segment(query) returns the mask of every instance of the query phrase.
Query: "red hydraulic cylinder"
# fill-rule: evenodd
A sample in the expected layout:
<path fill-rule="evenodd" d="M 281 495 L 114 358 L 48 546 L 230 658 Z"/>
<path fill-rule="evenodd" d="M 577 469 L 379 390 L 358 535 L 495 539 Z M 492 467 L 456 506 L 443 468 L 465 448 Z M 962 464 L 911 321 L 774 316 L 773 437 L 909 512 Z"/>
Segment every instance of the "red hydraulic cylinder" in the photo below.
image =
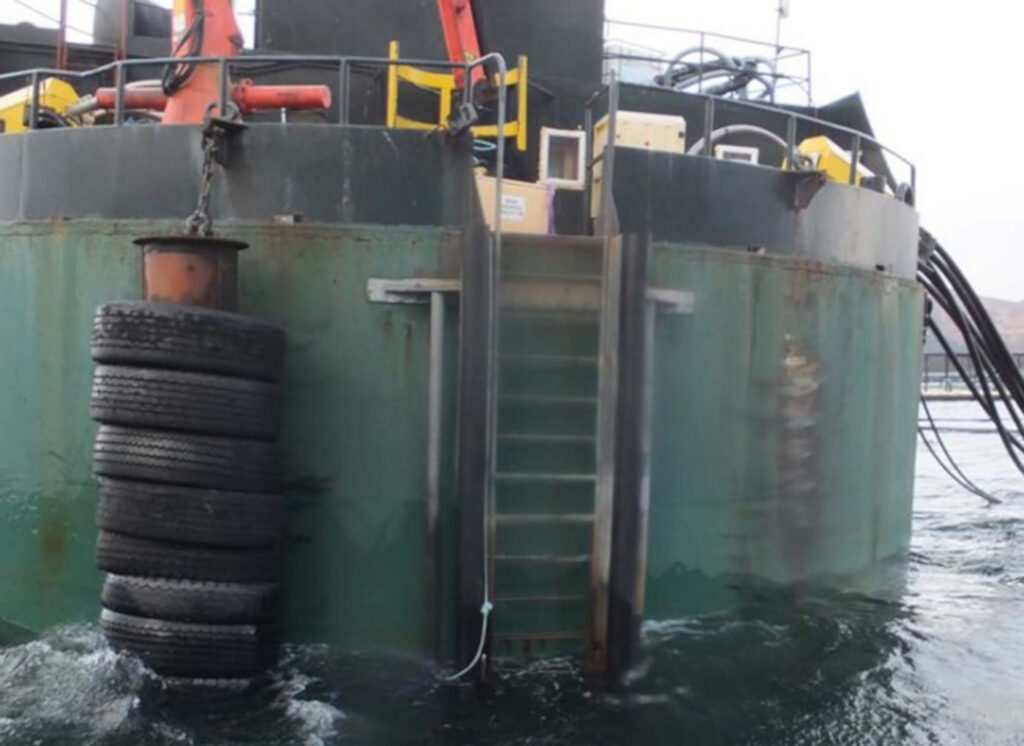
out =
<path fill-rule="evenodd" d="M 314 85 L 304 86 L 257 86 L 247 80 L 231 88 L 231 98 L 243 114 L 259 110 L 276 109 L 304 110 L 313 109 L 326 109 L 331 106 L 332 96 L 329 86 Z M 159 88 L 131 88 L 125 90 L 125 110 L 166 110 L 169 104 L 169 97 Z M 100 88 L 94 94 L 98 108 L 113 109 L 116 105 L 116 88 Z"/>
<path fill-rule="evenodd" d="M 234 88 L 232 97 L 242 113 L 258 110 L 279 109 L 305 110 L 310 109 L 330 109 L 332 99 L 330 87 L 322 85 L 290 86 L 263 86 L 255 85 L 250 81 L 244 81 Z"/>

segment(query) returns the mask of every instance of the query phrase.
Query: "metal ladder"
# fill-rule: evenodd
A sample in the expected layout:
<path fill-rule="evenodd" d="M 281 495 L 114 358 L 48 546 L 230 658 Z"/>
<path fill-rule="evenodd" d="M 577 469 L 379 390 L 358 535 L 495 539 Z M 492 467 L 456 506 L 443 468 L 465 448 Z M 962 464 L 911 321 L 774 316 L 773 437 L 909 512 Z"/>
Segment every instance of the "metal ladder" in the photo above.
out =
<path fill-rule="evenodd" d="M 497 281 L 499 289 L 496 414 L 492 422 L 495 456 L 491 463 L 493 486 L 488 557 L 494 603 L 493 655 L 526 658 L 583 652 L 590 639 L 593 612 L 592 568 L 596 523 L 598 397 L 604 243 L 600 238 L 505 235 Z"/>

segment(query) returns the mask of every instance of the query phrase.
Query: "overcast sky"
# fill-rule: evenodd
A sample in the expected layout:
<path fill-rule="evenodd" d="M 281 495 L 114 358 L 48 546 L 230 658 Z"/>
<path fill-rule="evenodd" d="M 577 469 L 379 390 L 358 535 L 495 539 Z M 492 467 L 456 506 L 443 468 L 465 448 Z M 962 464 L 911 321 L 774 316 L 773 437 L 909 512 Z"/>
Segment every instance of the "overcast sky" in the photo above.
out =
<path fill-rule="evenodd" d="M 813 55 L 814 96 L 819 104 L 855 91 L 862 92 L 877 137 L 918 165 L 918 202 L 924 224 L 953 252 L 980 293 L 1009 300 L 1024 300 L 1024 184 L 1024 148 L 1013 144 L 1022 106 L 1016 76 L 1020 63 L 1022 8 L 1006 0 L 975 0 L 969 4 L 936 0 L 791 0 L 791 15 L 783 24 L 783 43 L 809 48 Z M 777 0 L 606 0 L 609 18 L 666 24 L 774 40 Z M 14 0 L 0 0 L 0 23 L 31 19 L 41 25 L 53 25 Z M 71 0 L 71 24 L 87 31 L 92 28 L 92 0 Z M 23 0 L 23 4 L 55 17 L 60 0 Z M 658 35 L 634 34 L 632 38 L 660 48 L 675 42 Z"/>

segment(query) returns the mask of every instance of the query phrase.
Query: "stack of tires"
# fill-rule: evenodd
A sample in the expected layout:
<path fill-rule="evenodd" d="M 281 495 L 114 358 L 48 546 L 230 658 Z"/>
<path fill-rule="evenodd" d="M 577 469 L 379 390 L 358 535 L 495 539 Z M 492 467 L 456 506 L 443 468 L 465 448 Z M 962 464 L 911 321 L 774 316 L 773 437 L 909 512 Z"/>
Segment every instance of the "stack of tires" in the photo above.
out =
<path fill-rule="evenodd" d="M 276 446 L 282 414 L 281 374 L 286 336 L 281 329 L 241 315 L 175 304 L 118 301 L 98 307 L 94 321 L 92 351 L 96 366 L 90 412 L 101 425 L 95 442 L 94 471 L 99 478 L 97 564 L 108 573 L 103 587 L 101 625 L 112 646 L 137 654 L 158 674 L 191 678 L 247 678 L 266 668 L 275 658 L 279 641 L 280 585 L 280 546 L 284 537 L 285 505 L 278 478 Z"/>

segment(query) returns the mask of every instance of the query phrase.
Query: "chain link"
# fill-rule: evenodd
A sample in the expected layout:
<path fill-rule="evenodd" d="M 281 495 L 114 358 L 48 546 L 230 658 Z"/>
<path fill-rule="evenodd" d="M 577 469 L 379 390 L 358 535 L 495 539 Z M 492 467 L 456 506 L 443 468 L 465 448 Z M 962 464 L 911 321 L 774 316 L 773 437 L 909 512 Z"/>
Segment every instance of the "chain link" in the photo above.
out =
<path fill-rule="evenodd" d="M 199 195 L 196 209 L 189 217 L 186 222 L 187 235 L 208 237 L 213 235 L 213 226 L 210 210 L 215 159 L 217 154 L 219 134 L 212 126 L 206 126 L 203 130 L 203 162 L 201 173 Z"/>

